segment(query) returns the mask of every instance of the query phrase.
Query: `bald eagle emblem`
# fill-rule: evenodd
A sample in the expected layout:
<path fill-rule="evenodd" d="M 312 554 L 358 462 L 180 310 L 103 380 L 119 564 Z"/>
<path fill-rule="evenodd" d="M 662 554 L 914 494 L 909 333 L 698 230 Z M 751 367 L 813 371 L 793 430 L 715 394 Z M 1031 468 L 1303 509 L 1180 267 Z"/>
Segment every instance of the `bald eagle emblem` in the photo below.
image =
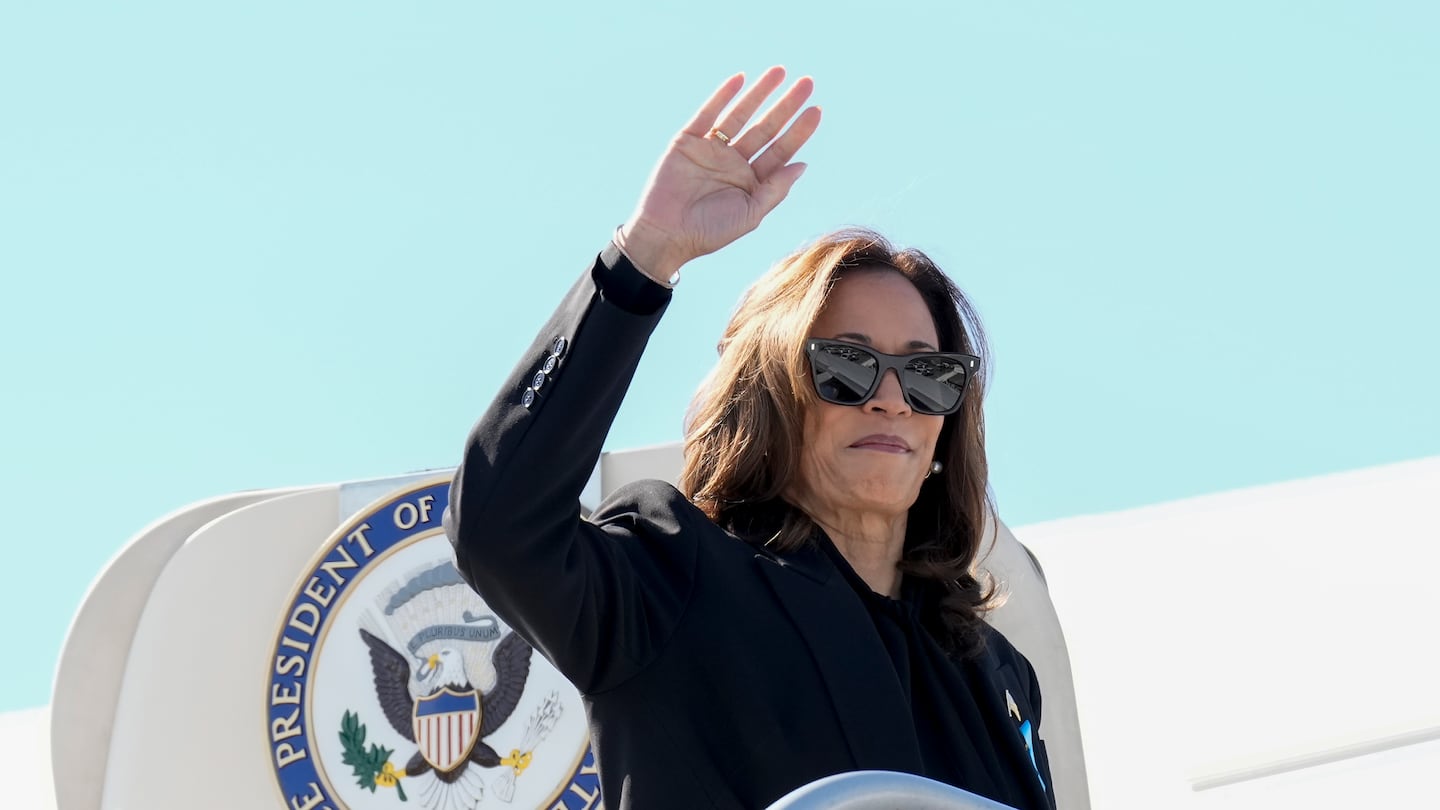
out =
<path fill-rule="evenodd" d="M 439 525 L 449 494 L 449 475 L 410 484 L 375 499 L 373 483 L 356 485 L 370 503 L 342 522 L 299 576 L 271 650 L 265 694 L 267 745 L 283 806 L 359 810 L 412 807 L 416 810 L 483 810 L 487 808 L 593 810 L 600 806 L 598 772 L 578 691 L 557 669 L 508 626 L 467 583 L 453 564 L 453 549 Z"/>
<path fill-rule="evenodd" d="M 472 685 L 461 654 L 453 647 L 443 647 L 430 655 L 413 671 L 406 657 L 365 629 L 358 631 L 368 647 L 377 699 L 392 728 L 419 748 L 403 769 L 407 776 L 417 776 L 432 770 L 441 782 L 449 785 L 460 779 L 471 764 L 487 769 L 502 765 L 502 757 L 483 740 L 507 721 L 518 705 L 529 672 L 532 647 L 519 636 L 510 632 L 495 648 L 493 659 L 497 684 L 484 695 Z M 412 681 L 421 696 L 412 698 Z"/>
<path fill-rule="evenodd" d="M 552 693 L 537 707 L 521 742 L 503 755 L 485 740 L 504 726 L 521 702 L 530 672 L 533 648 L 515 632 L 503 632 L 499 622 L 472 593 L 449 562 L 422 567 L 382 592 L 376 603 L 383 621 L 371 614 L 357 630 L 368 653 L 376 700 L 393 730 L 417 747 L 403 767 L 388 772 L 395 779 L 433 775 L 421 802 L 440 809 L 477 807 L 487 794 L 478 769 L 504 768 L 490 786 L 495 796 L 507 803 L 513 799 L 517 780 L 532 762 L 535 748 L 558 722 L 562 708 L 558 694 Z M 388 784 L 383 763 L 376 784 Z M 392 645 L 385 637 L 403 640 L 403 645 Z"/>

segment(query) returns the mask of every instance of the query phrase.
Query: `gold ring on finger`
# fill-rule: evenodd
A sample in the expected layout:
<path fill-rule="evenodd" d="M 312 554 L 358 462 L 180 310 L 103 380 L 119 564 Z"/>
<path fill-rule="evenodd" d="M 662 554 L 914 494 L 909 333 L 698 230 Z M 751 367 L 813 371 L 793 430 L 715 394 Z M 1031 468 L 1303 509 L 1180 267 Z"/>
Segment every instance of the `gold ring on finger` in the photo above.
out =
<path fill-rule="evenodd" d="M 722 131 L 717 127 L 713 127 L 710 131 L 710 135 L 711 135 L 725 145 L 730 146 L 732 138 Z"/>

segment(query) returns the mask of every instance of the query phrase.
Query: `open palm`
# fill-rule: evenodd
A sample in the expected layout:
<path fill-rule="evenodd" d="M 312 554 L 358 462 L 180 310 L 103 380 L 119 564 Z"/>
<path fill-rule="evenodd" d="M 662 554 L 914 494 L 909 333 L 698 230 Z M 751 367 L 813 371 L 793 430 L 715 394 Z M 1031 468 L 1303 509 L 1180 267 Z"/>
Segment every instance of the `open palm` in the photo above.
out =
<path fill-rule="evenodd" d="M 795 82 L 752 126 L 745 127 L 765 100 L 784 81 L 784 68 L 771 68 L 736 101 L 736 96 L 744 85 L 744 75 L 733 76 L 718 89 L 672 141 L 654 169 L 634 213 L 620 230 L 621 246 L 642 270 L 659 279 L 669 278 L 686 261 L 716 251 L 756 228 L 765 216 L 784 199 L 805 168 L 805 164 L 789 162 L 819 126 L 820 108 L 810 107 L 794 117 L 814 89 L 809 77 Z"/>

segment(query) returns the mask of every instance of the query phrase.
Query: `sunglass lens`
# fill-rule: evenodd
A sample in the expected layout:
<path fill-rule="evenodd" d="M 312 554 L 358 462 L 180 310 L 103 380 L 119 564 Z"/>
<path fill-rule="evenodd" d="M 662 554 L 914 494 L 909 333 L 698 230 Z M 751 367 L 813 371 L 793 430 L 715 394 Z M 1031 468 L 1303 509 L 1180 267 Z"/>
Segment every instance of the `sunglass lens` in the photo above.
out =
<path fill-rule="evenodd" d="M 940 356 L 922 356 L 911 359 L 906 365 L 902 376 L 903 388 L 912 407 L 919 411 L 934 414 L 948 414 L 958 408 L 964 389 L 968 371 L 964 365 L 951 358 Z"/>
<path fill-rule="evenodd" d="M 831 344 L 822 344 L 813 347 L 810 353 L 814 383 L 818 394 L 824 400 L 839 404 L 852 405 L 862 402 L 874 383 L 878 362 L 875 356 L 850 346 Z"/>

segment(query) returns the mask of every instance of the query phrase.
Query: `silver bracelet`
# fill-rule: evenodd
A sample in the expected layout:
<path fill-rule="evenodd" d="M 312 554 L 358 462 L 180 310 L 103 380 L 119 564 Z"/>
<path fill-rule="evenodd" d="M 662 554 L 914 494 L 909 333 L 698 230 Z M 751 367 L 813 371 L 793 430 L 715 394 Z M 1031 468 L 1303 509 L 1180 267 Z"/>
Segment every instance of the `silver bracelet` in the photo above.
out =
<path fill-rule="evenodd" d="M 621 244 L 620 232 L 624 224 L 616 226 L 612 241 L 624 257 L 644 276 L 672 291 L 678 284 L 680 279 L 680 273 L 677 269 L 667 281 L 656 280 L 652 275 L 641 268 L 631 257 Z"/>

